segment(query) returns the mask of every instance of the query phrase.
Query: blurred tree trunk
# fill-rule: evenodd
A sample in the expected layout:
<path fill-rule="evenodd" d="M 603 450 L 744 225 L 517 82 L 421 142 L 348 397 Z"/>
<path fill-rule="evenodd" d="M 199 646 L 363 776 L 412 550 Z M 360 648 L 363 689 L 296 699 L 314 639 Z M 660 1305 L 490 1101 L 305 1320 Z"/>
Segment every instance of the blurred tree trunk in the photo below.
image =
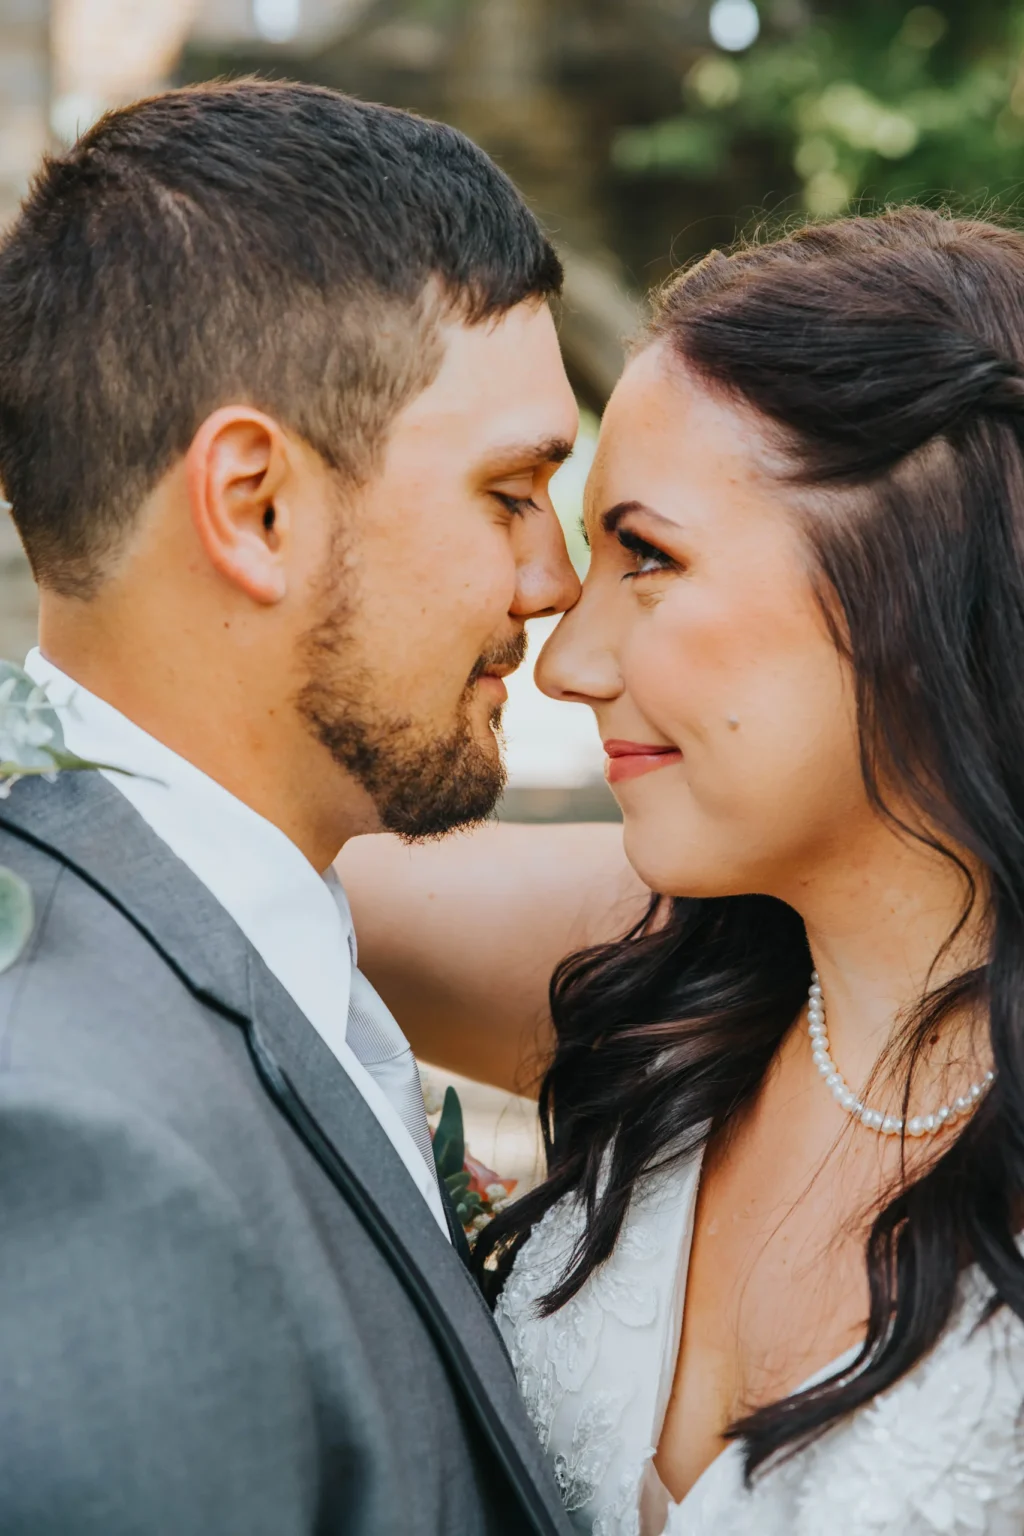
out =
<path fill-rule="evenodd" d="M 456 41 L 447 71 L 446 93 L 453 122 L 484 147 L 527 193 L 548 228 L 553 229 L 566 265 L 566 285 L 560 323 L 563 346 L 577 392 L 591 408 L 600 411 L 622 367 L 625 342 L 637 327 L 637 309 L 628 296 L 622 270 L 603 242 L 603 214 L 594 184 L 593 157 L 587 141 L 587 122 L 570 95 L 556 86 L 550 55 L 552 8 L 545 0 L 476 0 Z"/>
<path fill-rule="evenodd" d="M 483 146 L 522 189 L 564 255 L 567 279 L 560 326 L 570 375 L 584 403 L 599 412 L 623 364 L 625 342 L 638 328 L 638 306 L 616 243 L 624 223 L 609 194 L 609 143 L 621 116 L 623 92 L 632 112 L 639 98 L 648 110 L 667 110 L 678 102 L 680 71 L 694 40 L 693 0 L 679 0 L 670 12 L 659 0 L 635 0 L 628 16 L 614 0 L 375 0 L 328 47 L 273 58 L 277 70 L 450 121 Z M 230 54 L 193 48 L 184 63 L 183 79 L 265 68 L 267 57 L 242 48 Z"/>

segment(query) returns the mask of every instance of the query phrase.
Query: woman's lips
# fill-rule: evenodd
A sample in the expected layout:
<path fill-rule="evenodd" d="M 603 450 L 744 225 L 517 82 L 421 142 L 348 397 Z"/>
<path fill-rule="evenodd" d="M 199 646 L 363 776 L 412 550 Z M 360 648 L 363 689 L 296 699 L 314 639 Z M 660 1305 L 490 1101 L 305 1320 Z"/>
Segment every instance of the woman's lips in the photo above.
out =
<path fill-rule="evenodd" d="M 609 783 L 617 783 L 643 775 L 682 760 L 682 753 L 675 747 L 628 741 L 610 740 L 602 743 L 607 757 L 605 776 Z"/>

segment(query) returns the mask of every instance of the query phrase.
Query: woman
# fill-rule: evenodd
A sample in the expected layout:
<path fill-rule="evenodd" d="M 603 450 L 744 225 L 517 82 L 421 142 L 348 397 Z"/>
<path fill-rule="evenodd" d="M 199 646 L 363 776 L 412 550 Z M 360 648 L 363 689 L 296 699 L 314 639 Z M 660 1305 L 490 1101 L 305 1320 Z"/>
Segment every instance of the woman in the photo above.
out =
<path fill-rule="evenodd" d="M 557 1045 L 540 1090 L 549 1177 L 488 1227 L 477 1249 L 525 1396 L 579 1529 L 601 1536 L 800 1532 L 1019 1532 L 1024 1526 L 1024 1262 L 1017 1244 L 1024 1204 L 1024 237 L 990 226 L 905 210 L 806 230 L 772 245 L 711 258 L 671 286 L 608 408 L 585 514 L 594 557 L 582 599 L 549 642 L 538 672 L 546 692 L 594 707 L 623 816 L 629 862 L 660 899 L 624 940 L 590 948 L 560 965 L 551 994 Z"/>

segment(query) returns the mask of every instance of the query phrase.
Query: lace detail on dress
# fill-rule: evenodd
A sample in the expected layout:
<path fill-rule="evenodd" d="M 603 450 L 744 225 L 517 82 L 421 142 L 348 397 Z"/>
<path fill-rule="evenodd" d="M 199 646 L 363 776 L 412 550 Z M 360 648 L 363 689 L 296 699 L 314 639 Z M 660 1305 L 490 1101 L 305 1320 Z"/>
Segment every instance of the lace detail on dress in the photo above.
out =
<path fill-rule="evenodd" d="M 1005 1308 L 978 1326 L 991 1291 L 975 1272 L 966 1277 L 960 1315 L 928 1357 L 904 1379 L 824 1437 L 804 1458 L 795 1458 L 791 1471 L 800 1536 L 821 1530 L 826 1511 L 836 1533 L 876 1536 L 897 1530 L 904 1536 L 1012 1536 L 1024 1530 L 1024 1436 L 1020 1417 L 1024 1398 L 1024 1325 Z"/>
<path fill-rule="evenodd" d="M 618 1486 L 609 1500 L 606 1496 L 593 1520 L 592 1536 L 639 1536 L 640 1528 L 639 1502 L 646 1461 L 654 1455 L 655 1447 L 648 1447 L 643 1459 L 620 1475 Z M 604 1489 L 605 1496 L 610 1490 Z"/>
<path fill-rule="evenodd" d="M 681 1505 L 671 1505 L 664 1527 L 644 1506 L 647 1536 L 857 1536 L 1022 1536 L 1024 1521 L 1024 1324 L 1005 1308 L 982 1323 L 991 1287 L 974 1269 L 963 1278 L 959 1311 L 937 1346 L 907 1377 L 802 1451 L 762 1471 L 749 1491 L 743 1484 L 741 1447 L 732 1445 L 715 1461 Z M 642 1197 L 634 1201 L 615 1252 L 567 1307 L 548 1320 L 537 1317 L 535 1301 L 559 1279 L 581 1230 L 583 1213 L 570 1201 L 549 1211 L 522 1249 L 495 1314 L 572 1522 L 582 1536 L 641 1536 L 641 1494 L 660 1424 L 666 1368 L 671 1374 L 677 1302 L 684 1276 L 698 1166 L 696 1159 L 651 1180 Z"/>
<path fill-rule="evenodd" d="M 643 1382 L 634 1369 L 617 1372 L 599 1386 L 592 1379 L 607 1351 L 609 1327 L 633 1340 L 656 1344 L 662 1335 L 664 1291 L 660 1276 L 667 1252 L 659 1221 L 653 1220 L 668 1191 L 677 1189 L 677 1175 L 656 1175 L 633 1201 L 613 1257 L 592 1275 L 583 1290 L 550 1319 L 539 1318 L 535 1302 L 562 1277 L 584 1225 L 583 1209 L 570 1198 L 549 1210 L 523 1246 L 494 1313 L 510 1353 L 527 1409 L 544 1449 L 551 1455 L 555 1476 L 567 1510 L 580 1530 L 598 1536 L 638 1536 L 638 1488 L 650 1446 L 638 1446 L 639 1455 L 627 1456 L 623 1424 Z M 678 1233 L 666 1233 L 675 1251 Z"/>
<path fill-rule="evenodd" d="M 580 1229 L 580 1220 L 572 1202 L 561 1202 L 547 1211 L 516 1258 L 516 1263 L 495 1307 L 495 1318 L 507 1346 L 527 1409 L 545 1451 L 549 1449 L 551 1426 L 566 1389 L 558 1378 L 555 1359 L 571 1358 L 581 1350 L 583 1341 L 578 1332 L 580 1306 L 574 1301 L 560 1311 L 553 1320 L 542 1320 L 537 1314 L 536 1303 L 557 1282 L 568 1261 Z M 555 1348 L 540 1350 L 535 1348 L 537 1330 L 541 1330 Z"/>
<path fill-rule="evenodd" d="M 555 1454 L 553 1465 L 555 1477 L 567 1512 L 574 1514 L 592 1501 L 604 1482 L 627 1400 L 624 1395 L 606 1391 L 599 1391 L 586 1399 L 573 1427 L 571 1443 L 568 1451 Z"/>

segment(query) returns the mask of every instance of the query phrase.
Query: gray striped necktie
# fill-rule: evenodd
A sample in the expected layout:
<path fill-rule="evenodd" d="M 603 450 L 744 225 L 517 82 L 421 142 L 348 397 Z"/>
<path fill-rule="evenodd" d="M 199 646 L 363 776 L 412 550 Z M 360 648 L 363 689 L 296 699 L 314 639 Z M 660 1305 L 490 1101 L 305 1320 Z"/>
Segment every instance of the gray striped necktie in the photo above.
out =
<path fill-rule="evenodd" d="M 398 1023 L 372 985 L 357 968 L 353 966 L 346 1038 L 354 1054 L 378 1084 L 412 1137 L 435 1179 L 436 1171 L 418 1069 L 410 1047 Z"/>

